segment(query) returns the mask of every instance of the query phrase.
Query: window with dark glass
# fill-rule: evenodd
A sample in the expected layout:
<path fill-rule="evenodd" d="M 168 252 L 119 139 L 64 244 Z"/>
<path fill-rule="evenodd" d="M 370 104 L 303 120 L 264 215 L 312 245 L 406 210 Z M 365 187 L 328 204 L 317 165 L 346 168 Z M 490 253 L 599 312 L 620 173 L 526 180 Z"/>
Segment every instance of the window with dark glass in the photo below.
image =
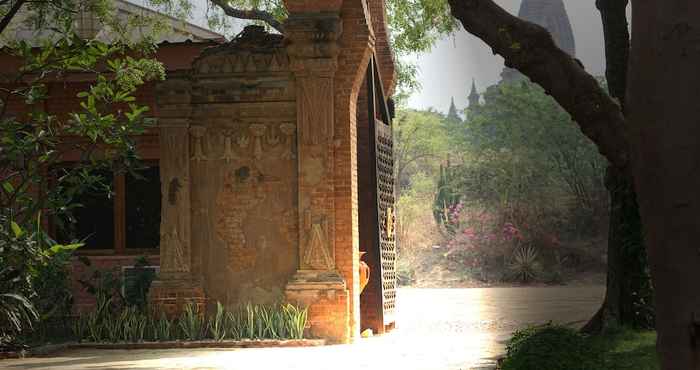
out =
<path fill-rule="evenodd" d="M 58 241 L 62 243 L 83 242 L 82 250 L 114 249 L 115 245 L 114 212 L 114 195 L 98 185 L 74 197 L 71 203 L 76 206 L 70 211 L 75 222 L 71 222 L 66 218 L 62 219 L 56 231 Z M 112 173 L 107 171 L 99 171 L 98 173 L 102 179 L 102 183 L 111 187 L 114 177 Z"/>
<path fill-rule="evenodd" d="M 158 248 L 159 242 L 161 192 L 159 168 L 156 164 L 148 164 L 145 168 L 136 170 L 132 173 L 116 174 L 106 171 L 99 172 L 104 184 L 109 185 L 112 189 L 110 193 L 102 189 L 93 189 L 74 197 L 73 203 L 81 205 L 72 209 L 71 213 L 75 222 L 71 222 L 66 218 L 55 220 L 54 227 L 56 239 L 59 243 L 83 242 L 84 246 L 78 252 L 95 251 L 113 253 L 136 253 L 140 250 Z"/>
<path fill-rule="evenodd" d="M 159 245 L 159 232 L 161 213 L 160 178 L 159 169 L 156 165 L 142 170 L 136 171 L 136 176 L 129 173 L 125 175 L 125 197 L 126 205 L 125 209 L 126 217 L 126 248 L 138 249 L 155 248 Z"/>

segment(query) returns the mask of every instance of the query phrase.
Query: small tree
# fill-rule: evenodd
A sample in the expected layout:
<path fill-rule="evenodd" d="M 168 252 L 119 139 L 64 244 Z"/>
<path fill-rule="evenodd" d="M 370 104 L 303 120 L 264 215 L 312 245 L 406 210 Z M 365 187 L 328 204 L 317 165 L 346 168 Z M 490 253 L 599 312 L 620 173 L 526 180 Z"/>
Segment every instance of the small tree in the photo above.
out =
<path fill-rule="evenodd" d="M 99 169 L 126 171 L 138 163 L 133 137 L 143 132 L 151 120 L 145 116 L 147 108 L 136 103 L 134 93 L 138 87 L 149 81 L 165 78 L 162 65 L 150 56 L 154 49 L 149 42 L 133 43 L 119 37 L 119 25 L 113 14 L 110 1 L 103 2 L 62 0 L 51 2 L 36 2 L 14 1 L 9 5 L 0 3 L 0 35 L 6 43 L 4 50 L 20 65 L 16 73 L 3 73 L 0 86 L 0 261 L 2 280 L 0 294 L 4 310 L 0 317 L 2 336 L 9 337 L 8 327 L 16 334 L 28 327 L 38 316 L 31 300 L 36 293 L 32 284 L 39 267 L 56 253 L 77 248 L 80 244 L 61 245 L 52 240 L 45 231 L 46 221 L 64 216 L 71 223 L 71 210 L 81 206 L 74 201 L 82 193 L 91 189 L 109 191 L 109 187 L 94 170 Z M 68 77 L 77 73 L 90 75 L 93 81 L 89 87 L 77 94 L 81 107 L 63 116 L 45 110 L 44 102 L 51 98 L 48 85 L 67 81 Z M 74 28 L 74 14 L 88 10 L 115 31 L 115 42 L 109 45 L 98 41 L 80 38 Z M 32 40 L 14 40 L 7 31 L 14 19 L 37 34 Z M 69 168 L 61 165 L 67 152 L 78 158 Z M 23 21 L 16 17 L 23 5 L 26 16 Z"/>

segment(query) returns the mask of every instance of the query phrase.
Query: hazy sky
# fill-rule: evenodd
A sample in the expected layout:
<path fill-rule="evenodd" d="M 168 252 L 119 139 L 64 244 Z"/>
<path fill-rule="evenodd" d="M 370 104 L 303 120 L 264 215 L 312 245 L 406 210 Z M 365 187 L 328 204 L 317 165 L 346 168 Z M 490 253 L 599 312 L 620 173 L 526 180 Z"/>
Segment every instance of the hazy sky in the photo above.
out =
<path fill-rule="evenodd" d="M 439 42 L 430 53 L 418 56 L 414 55 L 406 58 L 417 63 L 420 68 L 419 80 L 422 85 L 422 90 L 411 97 L 408 102 L 409 107 L 420 109 L 431 107 L 444 112 L 448 109 L 451 97 L 454 97 L 456 106 L 460 109 L 466 107 L 471 81 L 475 77 L 479 92 L 500 80 L 500 73 L 503 67 L 503 58 L 493 55 L 489 47 L 477 38 L 462 30 L 453 37 L 447 38 Z M 604 51 L 602 29 L 599 13 L 595 7 L 595 0 L 564 0 L 565 6 L 572 24 L 577 50 L 577 57 L 581 60 L 588 71 L 596 75 L 604 75 Z M 497 3 L 513 14 L 517 14 L 521 0 L 496 0 Z"/>
<path fill-rule="evenodd" d="M 445 113 L 449 107 L 450 100 L 453 96 L 458 109 L 466 107 L 472 78 L 476 79 L 477 89 L 481 92 L 487 87 L 499 81 L 504 59 L 493 54 L 488 46 L 472 35 L 463 30 L 438 42 L 428 54 L 406 56 L 407 59 L 417 63 L 420 69 L 418 78 L 422 86 L 422 90 L 414 94 L 407 103 L 411 108 L 421 109 L 432 107 Z M 577 51 L 577 56 L 583 63 L 587 70 L 595 75 L 604 75 L 604 51 L 602 29 L 599 13 L 595 6 L 595 0 L 563 0 L 573 28 Z M 206 27 L 204 14 L 206 0 L 193 0 L 195 7 L 194 22 Z M 513 14 L 517 14 L 522 0 L 494 0 L 500 5 Z M 143 4 L 143 0 L 130 0 L 130 1 Z"/>

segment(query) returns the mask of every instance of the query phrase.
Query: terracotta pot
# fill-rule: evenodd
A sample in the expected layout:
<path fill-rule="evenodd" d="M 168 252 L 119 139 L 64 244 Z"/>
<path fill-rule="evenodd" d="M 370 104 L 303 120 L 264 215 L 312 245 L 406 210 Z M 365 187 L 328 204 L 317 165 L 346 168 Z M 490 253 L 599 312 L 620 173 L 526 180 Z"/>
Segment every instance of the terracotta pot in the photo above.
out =
<path fill-rule="evenodd" d="M 362 257 L 367 253 L 361 251 L 359 255 L 359 265 L 360 293 L 362 292 L 368 283 L 370 275 L 370 269 L 368 265 L 363 261 L 362 262 Z"/>

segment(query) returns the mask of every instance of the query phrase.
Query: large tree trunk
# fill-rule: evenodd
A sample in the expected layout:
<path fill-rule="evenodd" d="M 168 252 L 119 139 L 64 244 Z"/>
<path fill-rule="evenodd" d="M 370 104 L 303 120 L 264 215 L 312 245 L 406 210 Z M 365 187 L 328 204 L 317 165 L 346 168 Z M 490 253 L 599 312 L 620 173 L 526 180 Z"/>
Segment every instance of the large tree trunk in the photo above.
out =
<path fill-rule="evenodd" d="M 633 0 L 633 32 L 627 95 L 628 116 L 634 124 L 630 126 L 632 165 L 655 291 L 655 302 L 658 337 L 657 347 L 660 353 L 663 368 L 678 370 L 700 369 L 700 342 L 698 324 L 700 317 L 700 186 L 700 24 L 700 2 L 688 0 L 667 0 L 663 1 Z"/>
<path fill-rule="evenodd" d="M 651 284 L 648 268 L 646 251 L 644 247 L 641 232 L 642 228 L 638 208 L 631 178 L 611 165 L 606 173 L 606 185 L 610 194 L 610 228 L 608 242 L 608 261 L 606 294 L 602 306 L 594 316 L 581 330 L 588 333 L 595 333 L 623 326 L 642 328 L 653 328 L 654 322 L 654 315 Z"/>
<path fill-rule="evenodd" d="M 610 212 L 608 246 L 607 287 L 604 302 L 599 310 L 582 330 L 589 333 L 598 332 L 624 325 L 641 328 L 651 328 L 654 324 L 650 278 L 647 271 L 647 256 L 642 241 L 642 231 L 633 183 L 630 176 L 610 165 L 606 175 L 606 185 L 610 194 Z M 604 31 L 606 63 L 606 77 L 610 94 L 620 102 L 624 110 L 625 95 L 629 54 L 629 36 L 626 12 L 628 0 L 597 0 L 596 5 L 600 12 Z"/>
<path fill-rule="evenodd" d="M 634 125 L 626 125 L 619 107 L 608 96 L 602 96 L 592 77 L 556 46 L 546 30 L 509 14 L 490 0 L 448 0 L 453 14 L 469 32 L 479 37 L 505 58 L 507 66 L 517 69 L 544 88 L 569 112 L 585 134 L 591 138 L 610 162 L 634 177 L 655 292 L 656 325 L 658 333 L 658 348 L 663 368 L 670 370 L 700 370 L 700 296 L 697 285 L 700 280 L 700 150 L 700 72 L 700 2 L 688 0 L 633 0 L 633 32 L 627 93 L 628 118 Z"/>

